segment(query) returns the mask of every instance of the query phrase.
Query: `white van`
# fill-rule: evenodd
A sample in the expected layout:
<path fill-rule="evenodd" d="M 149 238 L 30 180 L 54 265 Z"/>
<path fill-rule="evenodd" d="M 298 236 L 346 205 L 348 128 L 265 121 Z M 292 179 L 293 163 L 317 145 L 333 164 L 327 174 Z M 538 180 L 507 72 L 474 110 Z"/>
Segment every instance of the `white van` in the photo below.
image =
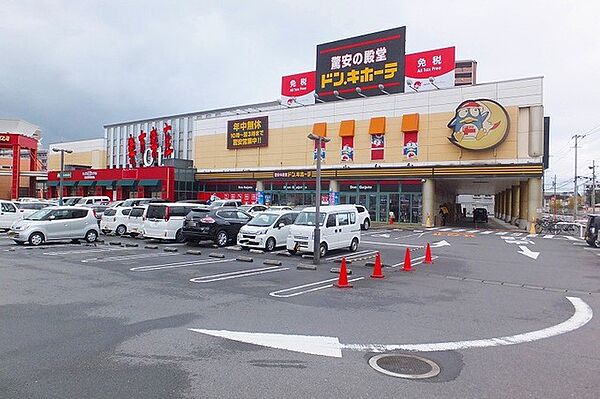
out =
<path fill-rule="evenodd" d="M 195 208 L 206 208 L 206 205 L 187 203 L 156 203 L 154 204 L 149 204 L 144 225 L 144 230 L 143 234 L 145 238 L 161 239 L 166 240 L 174 240 L 177 242 L 186 242 L 182 232 L 183 224 L 188 213 Z"/>
<path fill-rule="evenodd" d="M 134 206 L 131 210 L 125 223 L 127 230 L 128 234 L 134 236 L 143 235 L 144 229 L 144 221 L 146 217 L 148 206 L 146 205 L 142 205 L 140 206 Z"/>
<path fill-rule="evenodd" d="M 117 208 L 107 208 L 104 212 L 101 217 L 100 225 L 100 229 L 102 233 L 107 234 L 113 233 L 118 236 L 121 236 L 128 233 L 128 230 L 126 224 L 129 215 L 132 209 L 131 207 L 119 207 Z"/>
<path fill-rule="evenodd" d="M 320 207 L 320 215 L 319 220 L 321 240 L 320 245 L 320 256 L 324 257 L 329 250 L 344 248 L 348 248 L 351 252 L 357 251 L 360 242 L 361 228 L 358 219 L 358 215 L 357 208 L 353 205 L 337 205 L 333 206 L 324 206 Z M 311 207 L 303 209 L 291 227 L 287 240 L 287 251 L 293 254 L 299 252 L 313 252 L 313 243 L 315 223 L 315 207 Z"/>
<path fill-rule="evenodd" d="M 8 230 L 14 222 L 21 219 L 18 209 L 16 204 L 10 201 L 0 200 L 0 230 Z"/>
<path fill-rule="evenodd" d="M 276 247 L 286 245 L 286 243 L 290 228 L 300 212 L 286 211 L 269 211 L 257 213 L 252 220 L 240 228 L 237 238 L 237 243 L 243 248 L 251 247 L 264 249 L 267 251 L 273 251 Z"/>
<path fill-rule="evenodd" d="M 88 207 L 92 205 L 108 204 L 111 200 L 108 196 L 88 196 L 82 198 L 77 201 L 76 206 L 86 206 Z"/>

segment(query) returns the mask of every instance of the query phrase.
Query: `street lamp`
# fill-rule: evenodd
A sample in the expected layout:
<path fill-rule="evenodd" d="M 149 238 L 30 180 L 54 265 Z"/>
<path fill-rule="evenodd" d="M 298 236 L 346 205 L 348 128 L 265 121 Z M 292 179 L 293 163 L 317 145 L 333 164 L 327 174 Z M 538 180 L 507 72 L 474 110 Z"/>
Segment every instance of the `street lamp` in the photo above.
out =
<path fill-rule="evenodd" d="M 316 189 L 315 212 L 313 247 L 313 264 L 317 266 L 320 262 L 320 226 L 319 221 L 320 217 L 321 185 L 321 155 L 322 143 L 327 143 L 332 139 L 310 133 L 307 137 L 316 143 L 317 152 L 316 163 Z"/>
<path fill-rule="evenodd" d="M 64 154 L 66 153 L 70 154 L 74 151 L 65 149 L 53 148 L 53 152 L 59 152 L 61 153 L 60 164 L 59 185 L 59 206 L 63 206 L 63 184 L 64 162 Z"/>

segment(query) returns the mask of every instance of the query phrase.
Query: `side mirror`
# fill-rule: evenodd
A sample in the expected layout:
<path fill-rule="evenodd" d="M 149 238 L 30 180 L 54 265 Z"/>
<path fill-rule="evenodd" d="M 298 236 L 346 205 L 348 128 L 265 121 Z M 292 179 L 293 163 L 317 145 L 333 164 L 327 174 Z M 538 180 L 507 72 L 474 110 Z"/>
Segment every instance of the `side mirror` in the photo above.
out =
<path fill-rule="evenodd" d="M 284 227 L 285 227 L 285 223 L 282 222 L 278 224 L 278 228 L 280 229 Z"/>

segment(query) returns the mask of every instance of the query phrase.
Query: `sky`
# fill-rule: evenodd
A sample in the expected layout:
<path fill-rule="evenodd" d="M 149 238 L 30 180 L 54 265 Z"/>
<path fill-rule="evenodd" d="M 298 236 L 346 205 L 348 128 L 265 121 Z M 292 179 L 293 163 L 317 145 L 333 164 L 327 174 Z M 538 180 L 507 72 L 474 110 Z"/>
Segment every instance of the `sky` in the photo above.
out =
<path fill-rule="evenodd" d="M 574 170 L 573 134 L 588 135 L 580 140 L 578 176 L 591 176 L 590 166 L 593 159 L 600 165 L 600 56 L 597 29 L 600 1 L 426 1 L 259 1 L 88 1 L 0 0 L 0 118 L 20 118 L 40 126 L 44 136 L 43 144 L 103 136 L 103 124 L 136 119 L 275 100 L 279 97 L 281 76 L 315 69 L 316 44 L 400 26 L 407 26 L 406 53 L 456 45 L 457 59 L 475 59 L 478 63 L 478 83 L 544 75 L 544 113 L 551 118 L 550 168 L 546 174 L 545 185 L 549 186 L 556 173 L 558 190 L 572 190 Z"/>

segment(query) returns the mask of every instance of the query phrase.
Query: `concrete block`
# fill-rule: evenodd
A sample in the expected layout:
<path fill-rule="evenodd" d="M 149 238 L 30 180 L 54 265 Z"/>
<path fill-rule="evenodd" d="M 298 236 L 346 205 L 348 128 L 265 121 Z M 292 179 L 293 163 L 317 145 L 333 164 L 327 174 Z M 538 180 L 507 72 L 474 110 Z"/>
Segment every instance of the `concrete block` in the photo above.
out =
<path fill-rule="evenodd" d="M 268 265 L 282 266 L 282 262 L 277 260 L 265 260 L 264 259 L 263 264 Z"/>
<path fill-rule="evenodd" d="M 214 258 L 225 258 L 225 255 L 221 253 L 211 253 L 207 256 Z"/>
<path fill-rule="evenodd" d="M 246 262 L 253 262 L 253 258 L 252 257 L 244 256 L 239 256 L 235 258 L 237 261 Z"/>
<path fill-rule="evenodd" d="M 300 264 L 298 265 L 297 266 L 297 270 L 308 270 L 315 271 L 317 270 L 317 266 L 315 265 L 304 264 Z"/>
<path fill-rule="evenodd" d="M 178 248 L 172 247 L 167 247 L 163 248 L 163 251 L 166 252 L 170 252 L 175 253 L 173 252 L 178 252 Z"/>

